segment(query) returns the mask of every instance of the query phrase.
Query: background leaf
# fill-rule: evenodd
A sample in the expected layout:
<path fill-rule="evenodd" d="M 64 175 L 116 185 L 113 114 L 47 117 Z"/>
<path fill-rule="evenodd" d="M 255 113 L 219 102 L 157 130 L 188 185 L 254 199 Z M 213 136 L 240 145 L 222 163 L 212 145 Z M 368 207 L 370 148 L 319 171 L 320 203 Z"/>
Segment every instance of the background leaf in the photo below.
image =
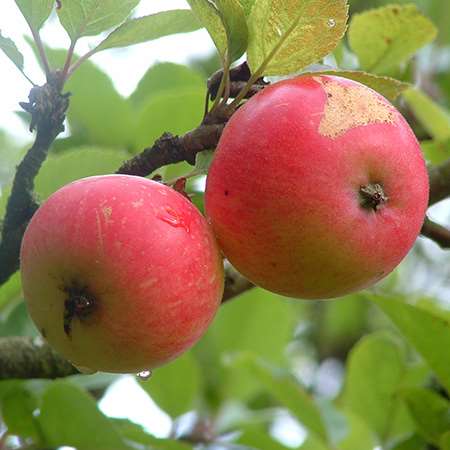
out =
<path fill-rule="evenodd" d="M 228 53 L 230 62 L 234 61 L 241 57 L 246 51 L 248 43 L 248 30 L 244 11 L 239 1 L 237 0 L 216 0 L 216 4 L 224 27 L 226 32 Z"/>
<path fill-rule="evenodd" d="M 13 434 L 33 439 L 38 442 L 41 440 L 41 432 L 40 427 L 33 413 L 37 410 L 38 404 L 34 395 L 23 387 L 17 387 L 19 388 L 9 390 L 7 394 L 1 398 L 1 407 L 2 417 L 10 433 Z"/>
<path fill-rule="evenodd" d="M 394 298 L 383 297 L 379 296 L 377 297 L 373 296 L 372 299 L 395 324 L 409 341 L 423 357 L 434 371 L 445 388 L 450 392 L 450 356 L 448 350 L 450 347 L 450 323 L 444 319 L 417 307 L 402 302 Z"/>
<path fill-rule="evenodd" d="M 54 6 L 55 2 L 54 0 L 15 0 L 15 1 L 21 12 L 27 21 L 29 25 L 33 30 L 38 31 L 50 15 Z"/>
<path fill-rule="evenodd" d="M 450 115 L 427 95 L 418 89 L 412 88 L 403 92 L 403 97 L 408 105 L 411 109 L 416 117 L 433 138 L 439 141 L 444 141 L 450 139 Z"/>
<path fill-rule="evenodd" d="M 402 394 L 405 400 L 411 415 L 417 426 L 418 431 L 428 442 L 432 442 L 439 446 L 442 435 L 450 429 L 450 402 L 441 396 L 429 390 L 422 388 L 408 389 Z"/>
<path fill-rule="evenodd" d="M 36 191 L 39 195 L 41 199 L 45 199 L 51 194 L 66 184 L 72 181 L 89 176 L 109 174 L 114 173 L 126 158 L 128 156 L 123 152 L 113 150 L 91 147 L 83 147 L 81 148 L 75 148 L 62 154 L 49 157 L 43 166 L 35 181 Z"/>
<path fill-rule="evenodd" d="M 193 409 L 197 406 L 202 386 L 201 374 L 199 364 L 190 351 L 181 357 L 167 365 L 156 370 L 154 372 L 149 380 L 140 383 L 141 387 L 148 392 L 157 404 L 174 418 Z"/>
<path fill-rule="evenodd" d="M 264 75 L 283 75 L 296 72 L 324 57 L 334 49 L 343 35 L 346 28 L 347 14 L 347 5 L 346 0 L 292 0 L 280 2 L 275 0 L 256 0 L 249 18 L 249 32 L 248 61 L 253 73 L 261 67 L 275 50 L 275 53 L 263 70 Z"/>
<path fill-rule="evenodd" d="M 99 411 L 93 398 L 79 388 L 65 381 L 58 381 L 49 385 L 43 396 L 38 420 L 47 443 L 51 446 L 70 446 L 82 450 L 86 449 L 107 450 L 128 450 L 127 446 L 111 421 Z M 66 409 L 67 405 L 70 405 L 70 416 L 60 413 Z"/>
<path fill-rule="evenodd" d="M 194 31 L 200 28 L 201 26 L 190 10 L 170 10 L 126 21 L 105 38 L 95 49 L 95 52 L 116 47 L 123 47 L 152 40 L 165 36 L 178 33 L 184 33 Z"/>
<path fill-rule="evenodd" d="M 350 47 L 355 52 L 359 59 L 361 67 L 365 70 L 380 74 L 387 74 L 402 63 L 406 61 L 419 49 L 433 40 L 436 36 L 437 31 L 433 23 L 420 13 L 415 5 L 391 5 L 381 8 L 354 15 L 351 21 L 348 34 Z"/>
<path fill-rule="evenodd" d="M 208 0 L 187 0 L 187 2 L 198 19 L 207 30 L 211 37 L 223 62 L 227 47 L 227 35 L 222 20 L 218 11 L 214 4 Z"/>
<path fill-rule="evenodd" d="M 21 72 L 23 71 L 24 63 L 23 55 L 21 53 L 17 48 L 15 44 L 12 40 L 1 35 L 0 31 L 0 48 Z"/>
<path fill-rule="evenodd" d="M 61 6 L 57 11 L 61 23 L 69 35 L 72 41 L 76 41 L 79 37 L 86 36 L 95 35 L 112 27 L 120 23 L 125 20 L 132 10 L 139 2 L 139 0 L 61 0 Z"/>
<path fill-rule="evenodd" d="M 352 349 L 347 364 L 347 373 L 341 401 L 344 407 L 364 420 L 377 434 L 381 442 L 385 441 L 399 408 L 399 399 L 396 394 L 404 379 L 406 370 L 404 357 L 400 348 L 390 337 L 384 334 L 374 334 L 365 337 Z"/>
<path fill-rule="evenodd" d="M 392 102 L 402 93 L 410 87 L 410 84 L 385 76 L 379 76 L 361 71 L 337 70 L 328 70 L 315 72 L 311 72 L 312 75 L 320 74 L 338 76 L 354 80 L 363 84 L 378 92 Z"/>

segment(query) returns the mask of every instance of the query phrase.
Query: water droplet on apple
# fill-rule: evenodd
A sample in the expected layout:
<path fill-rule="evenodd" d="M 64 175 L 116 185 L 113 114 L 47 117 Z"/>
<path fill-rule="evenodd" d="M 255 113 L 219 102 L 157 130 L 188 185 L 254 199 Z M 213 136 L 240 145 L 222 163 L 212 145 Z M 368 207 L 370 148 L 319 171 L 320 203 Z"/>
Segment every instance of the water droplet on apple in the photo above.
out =
<path fill-rule="evenodd" d="M 140 380 L 144 381 L 148 380 L 152 375 L 152 371 L 150 370 L 145 370 L 140 372 L 136 375 Z"/>
<path fill-rule="evenodd" d="M 176 228 L 182 227 L 183 228 L 188 232 L 189 232 L 189 228 L 183 219 L 175 210 L 168 206 L 167 205 L 158 215 L 159 219 Z"/>
<path fill-rule="evenodd" d="M 330 28 L 332 28 L 336 26 L 336 22 L 335 19 L 331 18 L 329 18 L 327 22 L 327 26 Z"/>

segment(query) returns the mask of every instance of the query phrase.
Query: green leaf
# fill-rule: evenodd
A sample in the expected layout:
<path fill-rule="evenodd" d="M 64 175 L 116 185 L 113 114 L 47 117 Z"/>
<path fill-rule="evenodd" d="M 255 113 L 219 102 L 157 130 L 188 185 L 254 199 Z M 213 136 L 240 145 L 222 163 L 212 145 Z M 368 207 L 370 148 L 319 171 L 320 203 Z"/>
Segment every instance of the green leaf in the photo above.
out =
<path fill-rule="evenodd" d="M 67 183 L 84 177 L 114 173 L 127 157 L 127 154 L 119 151 L 92 147 L 82 147 L 73 149 L 60 154 L 51 156 L 46 160 L 35 181 L 35 189 L 39 196 L 44 199 Z"/>
<path fill-rule="evenodd" d="M 309 73 L 305 73 L 305 75 L 314 75 L 318 74 L 338 76 L 354 80 L 367 86 L 376 91 L 391 101 L 393 101 L 404 91 L 412 86 L 408 83 L 403 82 L 390 77 L 376 75 L 361 71 L 339 70 L 328 70 Z"/>
<path fill-rule="evenodd" d="M 96 146 L 106 146 L 112 148 L 126 149 L 132 144 L 134 125 L 130 104 L 116 91 L 110 78 L 102 71 L 89 61 L 85 61 L 77 70 L 67 83 L 67 90 L 73 92 L 68 113 L 68 118 L 73 134 L 82 134 L 89 143 Z"/>
<path fill-rule="evenodd" d="M 338 444 L 339 450 L 373 450 L 376 446 L 377 443 L 375 439 L 372 431 L 362 418 L 348 411 L 344 411 L 348 426 L 348 432 L 344 438 Z"/>
<path fill-rule="evenodd" d="M 24 64 L 24 59 L 22 54 L 17 48 L 14 42 L 10 38 L 3 37 L 0 30 L 0 48 L 21 72 L 23 72 Z"/>
<path fill-rule="evenodd" d="M 445 141 L 450 139 L 450 114 L 436 103 L 425 93 L 415 88 L 411 88 L 403 92 L 403 97 L 408 105 L 411 109 L 416 117 L 419 121 L 433 138 L 438 141 Z"/>
<path fill-rule="evenodd" d="M 203 338 L 199 341 L 194 350 L 202 365 L 202 372 L 206 378 L 207 390 L 212 395 L 209 399 L 212 403 L 230 398 L 247 399 L 261 390 L 263 386 L 255 384 L 253 376 L 245 368 L 235 367 L 231 371 L 223 365 L 234 356 L 232 355 L 248 352 L 279 366 L 286 366 L 284 351 L 293 334 L 295 322 L 295 307 L 299 302 L 293 302 L 264 290 L 255 288 L 242 295 L 237 299 L 222 305 L 214 321 Z M 262 335 L 270 329 L 270 339 L 263 339 Z"/>
<path fill-rule="evenodd" d="M 397 344 L 385 334 L 373 334 L 363 338 L 351 351 L 347 364 L 347 372 L 342 399 L 342 403 L 345 408 L 362 418 L 376 432 L 380 439 L 385 439 L 390 426 L 394 419 L 393 415 L 399 401 L 395 394 L 402 382 L 405 374 L 405 363 L 403 354 Z"/>
<path fill-rule="evenodd" d="M 194 409 L 201 394 L 202 381 L 200 369 L 197 360 L 193 357 L 192 353 L 188 352 L 178 359 L 163 367 L 156 369 L 149 380 L 140 383 L 141 387 L 148 393 L 159 406 L 173 417 L 175 417 Z"/>
<path fill-rule="evenodd" d="M 402 440 L 392 447 L 391 450 L 427 450 L 427 444 L 420 436 L 416 435 L 413 435 L 403 440 Z"/>
<path fill-rule="evenodd" d="M 207 30 L 211 37 L 221 58 L 224 62 L 227 48 L 227 34 L 220 14 L 215 5 L 209 0 L 187 0 L 187 2 L 198 19 Z"/>
<path fill-rule="evenodd" d="M 276 0 L 256 0 L 249 18 L 249 31 L 248 62 L 253 72 L 260 71 L 265 75 L 283 75 L 295 72 L 323 58 L 335 48 L 345 32 L 348 8 L 346 0 L 291 0 L 283 2 Z"/>
<path fill-rule="evenodd" d="M 282 372 L 278 373 L 271 369 L 265 364 L 258 359 L 249 354 L 241 357 L 236 360 L 236 365 L 242 365 L 248 369 L 253 376 L 254 381 L 258 381 L 266 388 L 267 392 L 291 412 L 305 427 L 308 431 L 325 442 L 328 440 L 326 428 L 320 411 L 314 400 L 306 391 L 295 379 L 292 375 Z"/>
<path fill-rule="evenodd" d="M 33 414 L 38 407 L 36 399 L 32 393 L 22 387 L 18 387 L 9 391 L 2 399 L 1 404 L 1 411 L 3 420 L 8 429 L 8 433 L 25 438 L 31 438 L 36 441 L 40 442 L 41 434 L 39 424 Z"/>
<path fill-rule="evenodd" d="M 441 142 L 433 140 L 429 140 L 420 142 L 420 144 L 426 160 L 434 165 L 439 165 L 445 161 L 450 158 L 450 139 Z"/>
<path fill-rule="evenodd" d="M 52 11 L 55 1 L 53 0 L 15 0 L 16 3 L 20 10 L 22 14 L 25 18 L 31 29 L 35 31 L 39 30 L 50 15 Z"/>
<path fill-rule="evenodd" d="M 202 27 L 190 10 L 170 10 L 134 19 L 127 20 L 106 37 L 94 50 L 96 52 L 110 48 L 123 47 L 148 41 L 174 34 L 192 32 Z"/>
<path fill-rule="evenodd" d="M 309 434 L 306 440 L 301 446 L 299 450 L 330 450 L 328 446 L 327 446 L 319 439 L 314 436 L 310 435 Z"/>
<path fill-rule="evenodd" d="M 111 421 L 98 410 L 96 403 L 85 391 L 74 385 L 64 381 L 57 381 L 49 385 L 43 395 L 38 421 L 49 446 L 68 446 L 75 447 L 79 450 L 88 450 L 92 449 L 101 450 L 125 450 L 129 448 Z"/>
<path fill-rule="evenodd" d="M 275 450 L 286 450 L 289 448 L 282 445 L 271 437 L 268 430 L 264 430 L 263 426 L 257 425 L 251 425 L 240 428 L 240 430 L 242 433 L 239 438 L 237 442 L 238 443 L 247 447 L 250 447 L 254 449 Z"/>
<path fill-rule="evenodd" d="M 349 28 L 349 42 L 351 49 L 355 52 L 359 59 L 361 67 L 365 70 L 376 73 L 388 73 L 410 58 L 415 52 L 435 38 L 437 31 L 432 22 L 420 13 L 415 5 L 391 5 L 354 15 Z"/>
<path fill-rule="evenodd" d="M 191 446 L 187 444 L 173 440 L 167 439 L 157 439 L 149 434 L 139 425 L 125 419 L 112 419 L 112 422 L 124 438 L 129 441 L 144 445 L 146 450 L 192 450 Z"/>
<path fill-rule="evenodd" d="M 438 446 L 442 435 L 450 429 L 450 402 L 432 391 L 423 388 L 407 389 L 403 395 L 411 415 L 416 425 L 418 433 L 422 435 L 427 441 L 432 442 Z"/>
<path fill-rule="evenodd" d="M 0 311 L 6 306 L 21 297 L 21 281 L 19 272 L 16 272 L 7 282 L 0 286 Z"/>
<path fill-rule="evenodd" d="M 256 0 L 239 0 L 241 5 L 243 8 L 246 16 L 248 16 L 249 15 L 254 4 Z"/>
<path fill-rule="evenodd" d="M 212 150 L 208 150 L 197 153 L 195 163 L 195 171 L 199 173 L 207 174 L 208 171 L 214 157 L 214 151 Z"/>
<path fill-rule="evenodd" d="M 441 439 L 440 446 L 442 450 L 450 450 L 450 431 L 443 435 Z"/>
<path fill-rule="evenodd" d="M 160 137 L 163 133 L 169 131 L 173 134 L 182 134 L 196 127 L 202 121 L 204 100 L 205 93 L 204 89 L 174 89 L 162 92 L 158 95 L 153 96 L 143 105 L 138 117 L 135 135 L 135 148 L 140 150 L 153 144 L 156 139 Z"/>
<path fill-rule="evenodd" d="M 4 337 L 11 336 L 37 336 L 38 334 L 37 330 L 29 315 L 24 301 L 20 301 L 11 309 L 4 320 L 0 320 L 0 336 Z"/>
<path fill-rule="evenodd" d="M 400 330 L 406 338 L 416 349 L 428 363 L 444 387 L 450 392 L 450 355 L 448 351 L 450 347 L 450 322 L 430 312 L 408 304 L 393 298 L 381 297 L 372 296 L 371 298 L 395 324 Z"/>
<path fill-rule="evenodd" d="M 154 96 L 164 91 L 171 91 L 186 89 L 205 89 L 205 79 L 197 71 L 193 70 L 186 66 L 167 62 L 156 64 L 149 69 L 139 82 L 137 88 L 128 99 L 134 107 L 143 105 L 148 101 L 150 97 Z"/>
<path fill-rule="evenodd" d="M 248 43 L 248 29 L 244 11 L 239 1 L 237 0 L 214 0 L 220 14 L 221 19 L 226 32 L 229 63 L 232 62 L 240 58 L 246 51 Z"/>
<path fill-rule="evenodd" d="M 61 23 L 69 35 L 72 41 L 74 41 L 83 36 L 89 36 L 98 34 L 124 21 L 139 2 L 139 0 L 61 0 L 61 6 L 57 11 Z"/>

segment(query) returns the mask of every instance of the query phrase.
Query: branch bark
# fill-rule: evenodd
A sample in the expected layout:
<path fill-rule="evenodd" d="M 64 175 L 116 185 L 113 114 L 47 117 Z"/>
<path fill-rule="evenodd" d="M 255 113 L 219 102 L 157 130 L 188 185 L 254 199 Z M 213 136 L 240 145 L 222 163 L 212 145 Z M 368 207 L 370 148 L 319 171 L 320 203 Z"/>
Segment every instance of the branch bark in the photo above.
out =
<path fill-rule="evenodd" d="M 34 180 L 42 164 L 46 158 L 49 149 L 56 137 L 64 128 L 63 124 L 68 106 L 68 95 L 62 95 L 59 90 L 59 79 L 55 77 L 42 87 L 33 87 L 29 93 L 29 103 L 21 103 L 22 107 L 31 114 L 31 121 L 30 130 L 33 131 L 36 127 L 36 137 L 33 145 L 17 168 L 6 210 L 6 213 L 1 232 L 0 251 L 0 285 L 6 282 L 9 278 L 19 267 L 19 258 L 21 241 L 26 227 L 28 223 L 38 206 L 33 194 L 34 186 Z"/>
<path fill-rule="evenodd" d="M 423 226 L 421 231 L 421 235 L 428 238 L 432 240 L 436 243 L 443 249 L 450 249 L 450 230 L 443 226 L 430 220 L 429 218 L 426 218 Z"/>
<path fill-rule="evenodd" d="M 0 379 L 16 379 L 45 378 L 52 379 L 60 377 L 64 377 L 79 373 L 71 364 L 64 359 L 40 338 L 22 337 L 8 337 L 6 338 L 0 338 Z"/>

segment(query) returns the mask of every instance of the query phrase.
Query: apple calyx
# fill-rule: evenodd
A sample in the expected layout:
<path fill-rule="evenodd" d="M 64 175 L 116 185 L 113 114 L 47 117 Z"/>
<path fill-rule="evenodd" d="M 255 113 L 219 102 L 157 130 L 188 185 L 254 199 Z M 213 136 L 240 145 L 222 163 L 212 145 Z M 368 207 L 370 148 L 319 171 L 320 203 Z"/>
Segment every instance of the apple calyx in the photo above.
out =
<path fill-rule="evenodd" d="M 96 306 L 96 298 L 84 287 L 80 287 L 76 285 L 73 285 L 63 290 L 67 293 L 67 297 L 64 303 L 64 331 L 67 336 L 70 336 L 72 329 L 72 323 L 73 319 L 83 320 L 92 314 Z"/>
<path fill-rule="evenodd" d="M 382 185 L 378 183 L 372 183 L 360 187 L 359 194 L 360 196 L 361 206 L 367 209 L 372 209 L 376 211 L 384 204 L 390 199 L 385 195 Z"/>

